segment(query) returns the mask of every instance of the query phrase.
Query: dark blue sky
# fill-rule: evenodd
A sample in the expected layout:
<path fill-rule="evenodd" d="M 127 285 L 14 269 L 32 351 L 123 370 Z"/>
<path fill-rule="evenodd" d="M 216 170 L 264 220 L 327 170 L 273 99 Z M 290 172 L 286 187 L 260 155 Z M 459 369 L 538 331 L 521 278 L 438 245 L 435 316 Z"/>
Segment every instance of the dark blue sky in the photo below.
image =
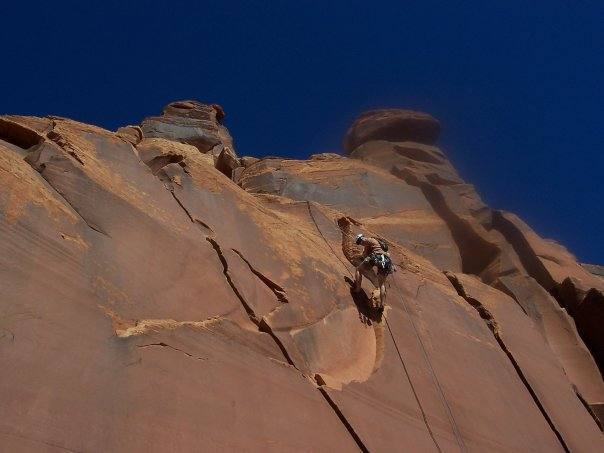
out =
<path fill-rule="evenodd" d="M 604 263 L 604 206 L 602 192 L 604 124 L 604 1 L 573 1 L 523 2 L 479 0 L 472 2 L 438 1 L 246 1 L 144 1 L 62 2 L 57 0 L 38 5 L 34 2 L 4 2 L 0 22 L 2 53 L 0 112 L 66 116 L 112 129 L 160 112 L 163 105 L 172 100 L 190 98 L 223 104 L 239 155 L 278 155 L 304 157 L 312 153 L 338 149 L 348 125 L 360 111 L 379 106 L 405 107 L 429 111 L 443 123 L 442 146 L 467 181 L 474 183 L 489 205 L 517 212 L 541 234 L 562 242 L 583 261 Z"/>

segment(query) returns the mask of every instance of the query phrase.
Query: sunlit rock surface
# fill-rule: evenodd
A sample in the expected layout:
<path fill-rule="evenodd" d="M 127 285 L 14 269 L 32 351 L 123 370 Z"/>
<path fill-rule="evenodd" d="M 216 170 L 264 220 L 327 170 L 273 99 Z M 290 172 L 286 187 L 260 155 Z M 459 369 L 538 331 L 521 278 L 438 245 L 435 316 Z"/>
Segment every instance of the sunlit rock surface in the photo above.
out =
<path fill-rule="evenodd" d="M 4 374 L 0 386 L 0 444 L 2 451 L 461 451 L 599 452 L 604 449 L 600 420 L 604 403 L 602 327 L 604 279 L 582 267 L 563 246 L 542 238 L 514 214 L 489 209 L 435 144 L 441 125 L 427 114 L 398 110 L 373 111 L 359 117 L 345 137 L 347 157 L 331 153 L 316 154 L 307 160 L 237 157 L 219 106 L 179 100 L 166 106 L 163 115 L 113 132 L 60 117 L 0 116 L 0 360 Z M 352 240 L 359 231 L 386 239 L 398 270 L 390 279 L 385 310 L 377 310 L 375 287 L 365 279 L 361 293 L 352 293 L 350 283 L 361 252 Z"/>

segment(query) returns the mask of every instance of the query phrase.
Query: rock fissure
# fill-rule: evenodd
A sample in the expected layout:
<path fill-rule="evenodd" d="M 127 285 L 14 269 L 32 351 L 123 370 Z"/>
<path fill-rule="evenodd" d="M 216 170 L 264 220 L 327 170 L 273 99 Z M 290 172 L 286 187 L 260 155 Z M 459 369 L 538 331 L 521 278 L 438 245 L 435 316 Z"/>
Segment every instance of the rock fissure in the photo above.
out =
<path fill-rule="evenodd" d="M 258 326 L 260 324 L 260 320 L 257 316 L 254 311 L 245 299 L 234 283 L 229 272 L 229 266 L 225 256 L 222 251 L 221 247 L 216 240 L 210 237 L 206 237 L 206 239 L 211 245 L 215 251 L 223 267 L 223 273 L 229 285 L 239 300 L 251 321 Z"/>
<path fill-rule="evenodd" d="M 228 263 L 222 252 L 220 245 L 213 239 L 208 237 L 207 240 L 211 243 L 219 257 L 223 265 L 223 272 L 227 281 L 242 304 L 248 315 L 251 321 L 255 323 L 260 331 L 269 335 L 281 351 L 287 361 L 292 367 L 297 368 L 286 348 L 282 341 L 276 335 L 268 324 L 265 319 L 259 319 L 250 306 L 245 300 L 230 277 L 228 270 Z M 359 447 L 364 453 L 369 451 L 350 423 L 335 403 L 329 396 L 325 390 L 319 385 L 318 390 Z M 245 262 L 245 259 L 235 250 L 232 251 L 236 252 Z"/>
<path fill-rule="evenodd" d="M 45 171 L 47 163 L 45 162 L 39 162 L 26 158 L 23 160 L 30 165 L 44 180 L 53 191 L 64 203 L 69 209 L 73 212 L 92 230 L 105 236 L 111 239 L 110 235 L 98 226 L 86 218 L 76 206 L 70 202 L 66 194 L 61 191 L 53 182 L 52 180 L 45 175 Z M 28 156 L 32 156 L 31 152 Z"/>
<path fill-rule="evenodd" d="M 274 282 L 259 271 L 245 258 L 241 252 L 235 249 L 230 249 L 234 252 L 246 263 L 252 273 L 260 279 L 275 295 L 279 302 L 283 303 L 287 303 L 289 302 L 287 298 L 285 290 L 279 285 Z"/>
<path fill-rule="evenodd" d="M 324 388 L 318 387 L 318 390 L 323 397 L 349 433 L 361 451 L 365 453 L 369 453 L 369 449 L 365 445 L 361 438 L 356 432 L 354 428 L 350 423 L 337 405 L 325 390 Z"/>
<path fill-rule="evenodd" d="M 250 320 L 257 326 L 259 331 L 268 334 L 280 349 L 286 360 L 291 366 L 297 368 L 290 355 L 280 339 L 276 335 L 265 319 L 259 318 L 248 302 L 245 299 L 233 281 L 229 272 L 229 267 L 228 262 L 222 251 L 221 247 L 216 240 L 210 237 L 206 237 L 206 240 L 211 244 L 223 266 L 223 273 L 229 285 L 245 310 Z"/>
<path fill-rule="evenodd" d="M 565 452 L 570 453 L 570 450 L 560 432 L 544 407 L 535 391 L 525 375 L 517 360 L 507 346 L 500 333 L 500 327 L 490 311 L 479 301 L 467 295 L 462 285 L 458 280 L 455 275 L 449 272 L 444 272 L 460 296 L 471 306 L 475 309 L 488 327 L 502 351 L 504 352 L 517 374 L 520 380 L 532 398 L 534 402 L 558 440 Z"/>
<path fill-rule="evenodd" d="M 255 312 L 234 283 L 229 272 L 229 265 L 220 245 L 213 237 L 214 233 L 211 227 L 203 222 L 195 218 L 176 195 L 174 189 L 168 186 L 164 182 L 164 185 L 171 194 L 174 199 L 192 222 L 201 226 L 209 231 L 211 235 L 206 235 L 206 240 L 210 243 L 221 263 L 223 267 L 223 274 L 228 284 L 241 304 L 249 319 L 257 326 L 259 331 L 268 334 L 275 343 L 282 353 L 288 364 L 295 367 L 294 363 L 282 342 L 279 339 L 265 320 L 258 317 Z M 246 262 L 252 272 L 260 278 L 274 293 L 280 301 L 287 302 L 283 288 L 275 284 L 254 269 L 239 251 L 233 250 Z"/>
<path fill-rule="evenodd" d="M 138 348 L 161 347 L 171 349 L 175 351 L 179 352 L 191 358 L 198 360 L 205 361 L 209 359 L 206 357 L 198 357 L 183 350 L 172 346 L 164 342 L 160 342 L 156 343 L 152 343 L 140 345 L 137 345 Z"/>
<path fill-rule="evenodd" d="M 604 414 L 604 388 L 598 368 L 578 334 L 592 342 L 592 355 L 601 350 L 602 278 L 590 275 L 563 246 L 542 238 L 512 213 L 494 214 L 434 144 L 437 121 L 417 112 L 382 110 L 361 116 L 349 131 L 348 158 L 327 152 L 304 159 L 237 157 L 220 107 L 188 100 L 168 104 L 162 114 L 113 131 L 59 117 L 0 116 L 0 304 L 0 340 L 6 360 L 0 410 L 5 431 L 24 435 L 20 438 L 0 432 L 0 449 L 25 451 L 68 445 L 95 450 L 135 450 L 151 441 L 160 448 L 194 449 L 201 435 L 211 450 L 226 446 L 241 450 L 378 451 L 522 451 L 527 446 L 540 453 L 567 450 L 586 452 L 603 450 L 602 432 L 593 421 Z M 355 268 L 363 257 L 354 235 L 387 238 L 392 261 L 402 270 L 389 278 L 387 306 L 380 310 L 375 282 L 367 277 L 360 292 L 352 291 Z M 454 273 L 470 300 L 459 296 L 441 270 L 466 271 L 478 276 Z M 84 380 L 76 362 L 60 359 L 64 350 L 89 358 Z M 41 311 L 34 321 L 15 313 L 30 313 L 33 306 Z M 49 371 L 49 359 L 66 365 Z M 87 230 L 99 232 L 111 234 L 111 242 Z M 48 440 L 46 447 L 28 436 Z M 157 426 L 138 422 L 153 418 Z"/>
<path fill-rule="evenodd" d="M 188 209 L 184 205 L 175 193 L 174 190 L 168 189 L 174 199 L 187 215 L 192 222 L 202 228 L 206 230 L 205 233 L 210 235 L 214 235 L 214 231 L 209 225 L 197 218 L 192 216 Z"/>
<path fill-rule="evenodd" d="M 85 165 L 82 159 L 78 154 L 76 148 L 63 136 L 55 130 L 56 126 L 56 122 L 52 119 L 51 128 L 46 134 L 46 137 L 64 151 L 70 156 L 83 166 Z"/>
<path fill-rule="evenodd" d="M 604 285 L 596 280 L 579 265 L 568 251 L 551 240 L 543 240 L 515 215 L 502 211 L 494 211 L 493 216 L 493 227 L 502 234 L 515 251 L 527 273 L 541 285 L 573 319 L 579 335 L 599 368 L 601 375 L 604 376 L 604 338 L 601 322 L 604 311 L 603 297 Z M 601 396 L 597 403 L 601 402 Z"/>
<path fill-rule="evenodd" d="M 600 430 L 600 431 L 604 432 L 604 427 L 601 421 L 595 413 L 591 406 L 590 405 L 576 387 L 577 386 L 573 385 L 573 389 L 577 397 L 585 409 L 589 414 L 592 418 Z"/>

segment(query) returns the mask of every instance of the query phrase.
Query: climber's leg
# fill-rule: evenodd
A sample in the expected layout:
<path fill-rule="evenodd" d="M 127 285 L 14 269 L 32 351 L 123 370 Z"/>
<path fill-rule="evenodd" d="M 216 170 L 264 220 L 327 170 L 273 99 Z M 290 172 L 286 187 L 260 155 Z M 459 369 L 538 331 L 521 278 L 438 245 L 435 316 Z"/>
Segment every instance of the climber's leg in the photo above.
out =
<path fill-rule="evenodd" d="M 380 302 L 382 309 L 385 305 L 386 293 L 386 289 L 385 284 L 386 276 L 379 274 L 378 275 L 378 279 L 380 294 Z"/>
<path fill-rule="evenodd" d="M 360 263 L 356 269 L 355 276 L 355 282 L 354 291 L 360 291 L 361 289 L 362 278 L 363 276 L 367 278 L 376 286 L 375 272 L 373 270 L 373 263 L 369 260 L 365 259 L 364 261 Z"/>
<path fill-rule="evenodd" d="M 356 292 L 360 291 L 362 282 L 362 274 L 360 268 L 362 264 L 360 266 L 356 268 L 355 275 L 355 280 L 354 284 L 353 289 Z"/>

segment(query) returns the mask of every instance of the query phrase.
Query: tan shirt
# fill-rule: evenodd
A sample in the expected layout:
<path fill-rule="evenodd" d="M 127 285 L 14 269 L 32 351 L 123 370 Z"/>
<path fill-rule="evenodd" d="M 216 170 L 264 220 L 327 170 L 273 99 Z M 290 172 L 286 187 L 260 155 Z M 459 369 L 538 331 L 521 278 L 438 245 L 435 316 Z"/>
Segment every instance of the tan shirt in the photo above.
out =
<path fill-rule="evenodd" d="M 370 255 L 375 252 L 386 253 L 382 249 L 378 240 L 373 238 L 363 238 L 359 244 L 364 246 L 363 256 L 364 258 Z"/>

